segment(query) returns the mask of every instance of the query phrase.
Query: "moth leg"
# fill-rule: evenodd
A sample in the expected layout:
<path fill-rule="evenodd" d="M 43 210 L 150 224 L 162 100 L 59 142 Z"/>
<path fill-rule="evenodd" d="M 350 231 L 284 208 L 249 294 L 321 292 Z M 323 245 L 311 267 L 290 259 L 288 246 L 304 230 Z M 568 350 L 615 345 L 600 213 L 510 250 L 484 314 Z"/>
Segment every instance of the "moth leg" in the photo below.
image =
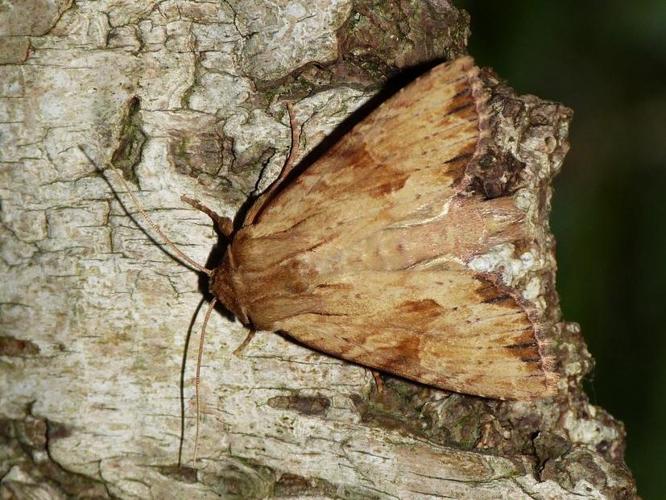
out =
<path fill-rule="evenodd" d="M 253 329 L 249 331 L 249 332 L 245 338 L 239 346 L 233 351 L 233 355 L 237 356 L 241 356 L 242 352 L 247 346 L 254 337 L 257 331 Z"/>
<path fill-rule="evenodd" d="M 297 158 L 300 152 L 300 143 L 301 127 L 297 122 L 296 116 L 293 107 L 293 103 L 287 103 L 287 109 L 289 117 L 291 133 L 291 144 L 289 152 L 281 173 L 274 185 L 276 185 L 288 175 L 295 165 L 295 158 Z"/>
<path fill-rule="evenodd" d="M 280 173 L 277 178 L 263 194 L 259 196 L 246 215 L 245 224 L 249 224 L 253 223 L 255 219 L 265 205 L 282 184 L 285 179 L 295 166 L 295 161 L 300 153 L 300 147 L 301 125 L 298 124 L 292 103 L 288 102 L 287 107 L 291 132 L 291 137 L 290 150 Z"/>
<path fill-rule="evenodd" d="M 383 380 L 381 377 L 381 373 L 378 371 L 371 369 L 371 372 L 374 378 L 376 389 L 378 394 L 382 394 L 384 390 L 384 385 Z"/>
<path fill-rule="evenodd" d="M 230 218 L 222 216 L 203 204 L 201 202 L 186 195 L 181 195 L 181 200 L 186 203 L 209 216 L 215 224 L 219 232 L 227 238 L 229 238 L 233 232 L 233 222 Z"/>

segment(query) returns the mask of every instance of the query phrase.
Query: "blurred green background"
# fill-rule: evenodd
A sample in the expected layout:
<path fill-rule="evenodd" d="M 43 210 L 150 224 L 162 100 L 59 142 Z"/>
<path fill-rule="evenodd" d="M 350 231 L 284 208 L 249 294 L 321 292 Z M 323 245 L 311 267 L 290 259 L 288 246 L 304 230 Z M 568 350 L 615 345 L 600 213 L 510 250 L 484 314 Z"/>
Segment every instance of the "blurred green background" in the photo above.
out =
<path fill-rule="evenodd" d="M 637 480 L 640 495 L 647 499 L 666 498 L 666 299 L 666 42 L 666 0 L 628 2 L 624 0 L 590 1 L 505 1 L 453 0 L 471 14 L 472 28 L 470 51 L 480 65 L 491 66 L 517 90 L 564 103 L 575 110 L 570 150 L 556 184 L 551 227 L 557 239 L 558 283 L 565 319 L 579 322 L 597 365 L 587 389 L 592 401 L 606 408 L 625 423 L 628 434 L 626 459 Z"/>

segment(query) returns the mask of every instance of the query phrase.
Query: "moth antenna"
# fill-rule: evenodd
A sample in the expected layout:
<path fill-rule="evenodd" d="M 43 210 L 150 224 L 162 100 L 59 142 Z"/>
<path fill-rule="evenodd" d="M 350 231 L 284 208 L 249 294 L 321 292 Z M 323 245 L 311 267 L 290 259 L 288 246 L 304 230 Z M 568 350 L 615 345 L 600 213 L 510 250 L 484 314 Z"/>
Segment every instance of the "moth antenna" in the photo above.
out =
<path fill-rule="evenodd" d="M 144 209 L 142 204 L 131 189 L 121 174 L 114 168 L 108 168 L 115 173 L 121 184 L 129 196 L 146 223 L 151 227 L 153 231 L 159 235 L 167 246 L 183 261 L 198 271 L 204 273 L 209 276 L 212 276 L 212 271 L 199 264 L 182 252 L 164 233 L 159 227 L 150 217 Z"/>
<path fill-rule="evenodd" d="M 212 219 L 220 233 L 224 235 L 225 238 L 229 239 L 233 233 L 233 222 L 230 218 L 222 216 L 200 202 L 200 201 L 183 194 L 181 196 L 181 200 L 207 215 Z"/>
<path fill-rule="evenodd" d="M 195 404 L 196 412 L 195 433 L 195 437 L 193 457 L 193 462 L 196 466 L 197 459 L 200 425 L 200 372 L 203 355 L 203 351 L 206 328 L 212 312 L 217 302 L 217 298 L 213 298 L 206 312 L 203 323 L 200 338 L 197 361 L 195 380 Z"/>

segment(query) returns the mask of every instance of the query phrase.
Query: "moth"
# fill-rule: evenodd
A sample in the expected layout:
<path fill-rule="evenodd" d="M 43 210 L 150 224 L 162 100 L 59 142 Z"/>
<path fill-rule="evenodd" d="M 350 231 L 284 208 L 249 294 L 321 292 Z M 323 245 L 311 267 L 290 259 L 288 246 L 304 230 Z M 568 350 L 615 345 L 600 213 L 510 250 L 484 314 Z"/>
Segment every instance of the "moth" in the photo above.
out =
<path fill-rule="evenodd" d="M 291 180 L 288 165 L 266 194 L 253 204 L 239 230 L 228 235 L 230 240 L 223 262 L 211 275 L 210 290 L 244 324 L 260 330 L 280 331 L 310 347 L 359 364 L 447 390 L 502 399 L 531 399 L 550 394 L 555 384 L 551 359 L 544 356 L 538 327 L 520 296 L 502 286 L 496 276 L 479 275 L 464 265 L 480 251 L 520 236 L 518 227 L 523 215 L 509 198 L 486 199 L 472 188 L 468 167 L 479 159 L 487 129 L 489 110 L 477 68 L 468 56 L 440 65 L 393 96 L 341 138 L 325 155 Z"/>
<path fill-rule="evenodd" d="M 546 341 L 538 320 L 518 292 L 504 286 L 497 275 L 476 273 L 466 264 L 478 254 L 498 244 L 519 241 L 524 213 L 506 196 L 490 198 L 476 187 L 472 173 L 482 158 L 489 131 L 490 105 L 478 70 L 469 56 L 439 65 L 394 95 L 346 133 L 333 147 L 297 175 L 290 175 L 295 164 L 288 160 L 279 178 L 254 202 L 237 228 L 194 200 L 186 200 L 210 215 L 229 241 L 222 263 L 211 271 L 192 263 L 210 276 L 210 292 L 251 330 L 279 331 L 309 347 L 367 367 L 446 390 L 492 398 L 527 400 L 553 395 L 557 380 L 553 359 L 545 354 Z"/>

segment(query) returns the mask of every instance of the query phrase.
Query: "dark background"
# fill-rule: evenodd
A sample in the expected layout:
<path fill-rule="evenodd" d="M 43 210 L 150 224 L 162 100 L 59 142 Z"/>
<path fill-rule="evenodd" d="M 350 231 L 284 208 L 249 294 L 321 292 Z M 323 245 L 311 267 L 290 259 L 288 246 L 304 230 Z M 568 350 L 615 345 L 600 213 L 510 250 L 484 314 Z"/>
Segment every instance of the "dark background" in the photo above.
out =
<path fill-rule="evenodd" d="M 558 285 L 565 319 L 579 323 L 597 364 L 587 388 L 591 399 L 625 422 L 628 435 L 626 459 L 637 480 L 640 495 L 647 499 L 666 498 L 666 362 L 666 261 L 666 46 L 666 0 L 550 1 L 505 1 L 454 0 L 456 5 L 464 8 L 471 14 L 472 32 L 469 51 L 479 65 L 492 67 L 520 93 L 530 93 L 565 104 L 574 110 L 570 152 L 556 181 L 551 225 L 557 239 Z"/>

